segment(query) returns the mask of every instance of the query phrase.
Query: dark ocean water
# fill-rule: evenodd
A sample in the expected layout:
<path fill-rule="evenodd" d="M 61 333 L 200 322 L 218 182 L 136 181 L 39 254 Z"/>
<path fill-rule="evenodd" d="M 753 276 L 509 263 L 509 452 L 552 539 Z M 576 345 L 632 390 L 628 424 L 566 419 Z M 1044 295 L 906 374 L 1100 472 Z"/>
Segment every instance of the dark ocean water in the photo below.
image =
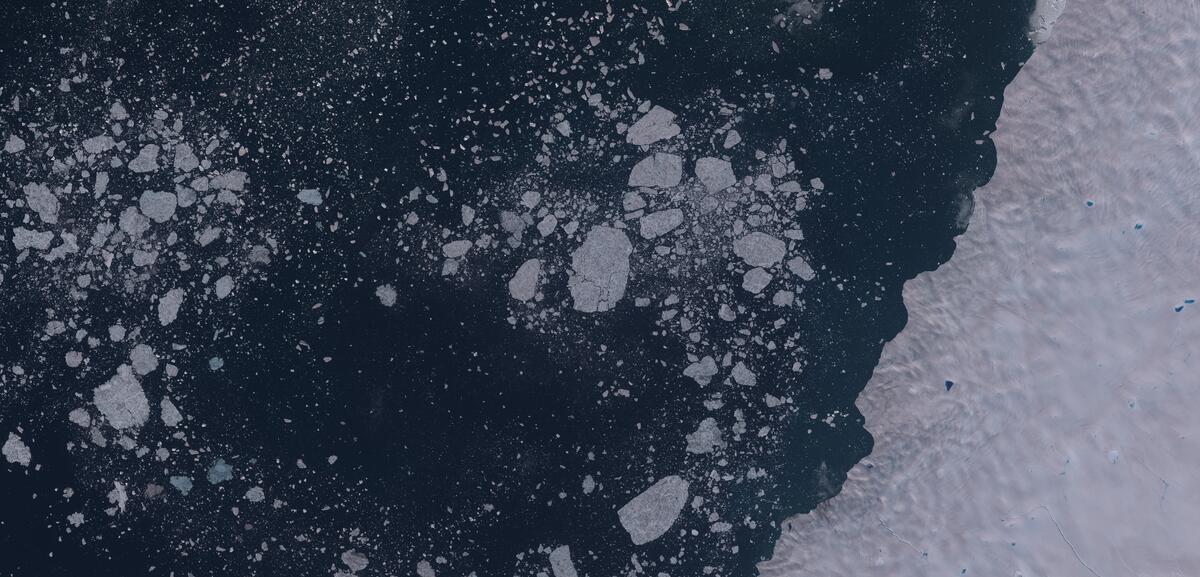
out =
<path fill-rule="evenodd" d="M 830 498 L 873 443 L 853 402 L 875 368 L 882 346 L 905 325 L 901 283 L 948 260 L 970 209 L 970 193 L 990 177 L 996 158 L 989 138 L 1007 85 L 1031 50 L 1024 34 L 1031 2 L 825 2 L 818 21 L 771 27 L 783 3 L 688 2 L 677 13 L 655 3 L 640 18 L 687 19 L 690 31 L 665 26 L 666 44 L 643 46 L 647 64 L 609 74 L 616 90 L 673 106 L 686 127 L 710 112 L 689 103 L 711 90 L 736 103 L 833 69 L 825 90 L 748 114 L 741 132 L 749 143 L 785 139 L 807 151 L 796 163 L 838 193 L 813 198 L 799 225 L 832 282 L 814 284 L 792 321 L 804 327 L 805 372 L 798 376 L 783 362 L 761 368 L 758 378 L 814 415 L 848 414 L 839 428 L 813 427 L 807 418 L 793 418 L 770 451 L 728 457 L 768 469 L 774 482 L 703 497 L 725 502 L 725 519 L 754 519 L 711 547 L 706 518 L 685 515 L 675 528 L 699 532 L 694 540 L 667 537 L 636 549 L 616 521 L 616 510 L 654 479 L 681 471 L 705 472 L 663 444 L 680 440 L 706 415 L 693 382 L 680 374 L 683 345 L 652 335 L 655 312 L 626 306 L 560 335 L 521 330 L 508 323 L 505 285 L 450 282 L 396 256 L 395 226 L 408 210 L 392 201 L 416 186 L 436 186 L 425 167 L 438 166 L 456 175 L 459 195 L 500 186 L 531 166 L 539 144 L 533 132 L 496 133 L 454 121 L 463 111 L 494 107 L 514 126 L 547 117 L 560 96 L 512 99 L 557 52 L 470 41 L 471 33 L 503 29 L 515 36 L 571 45 L 588 41 L 546 24 L 563 15 L 605 10 L 605 4 L 452 2 L 415 5 L 347 2 L 230 5 L 139 2 L 74 6 L 69 21 L 58 7 L 4 6 L 3 96 L 58 84 L 61 47 L 90 47 L 119 64 L 125 95 L 171 101 L 223 126 L 252 153 L 243 162 L 263 195 L 247 209 L 287 246 L 227 310 L 180 315 L 190 352 L 180 354 L 187 411 L 203 422 L 206 446 L 195 458 L 196 495 L 87 525 L 86 545 L 75 535 L 60 543 L 62 518 L 75 509 L 50 498 L 66 486 L 99 488 L 121 473 L 163 484 L 162 471 L 118 459 L 77 467 L 63 448 L 69 439 L 70 384 L 44 396 L 27 390 L 0 413 L 38 438 L 40 472 L 0 475 L 10 497 L 0 518 L 0 563 L 13 575 L 137 574 L 266 575 L 328 574 L 354 529 L 373 536 L 370 574 L 409 574 L 419 560 L 452 554 L 444 574 L 507 575 L 545 569 L 521 555 L 540 545 L 569 543 L 580 574 L 615 575 L 636 555 L 673 575 L 754 575 L 754 564 L 770 555 L 783 520 Z M 200 484 L 206 465 L 221 456 L 287 502 L 288 520 L 229 514 L 240 494 Z M 38 296 L 3 288 L 5 363 L 29 358 Z M 555 181 L 592 190 L 622 190 L 627 168 L 598 161 L 587 168 L 550 167 Z M 343 215 L 338 235 L 298 217 L 292 207 L 298 185 L 332 190 L 329 210 Z M 597 403 L 597 384 L 621 382 L 633 376 L 658 386 L 638 389 L 635 403 Z M 44 97 L 60 123 L 86 110 L 87 92 Z M 452 149 L 466 137 L 488 150 L 503 150 L 504 161 L 480 167 Z M 597 47 L 608 63 L 630 57 L 619 34 Z M 398 287 L 397 305 L 383 309 L 373 293 L 381 281 Z M 275 539 L 293 547 L 252 562 L 254 549 Z M 451 226 L 459 219 L 456 202 L 430 214 Z M 579 481 L 589 474 L 604 489 L 584 498 Z M 732 158 L 738 168 L 753 163 L 752 146 Z M 298 535 L 328 551 L 299 553 Z M 129 305 L 118 301 L 88 305 L 113 311 Z M 573 126 L 577 131 L 610 131 L 598 123 Z M 9 173 L 4 186 L 19 187 L 24 175 Z M 510 271 L 519 259 L 494 265 Z"/>

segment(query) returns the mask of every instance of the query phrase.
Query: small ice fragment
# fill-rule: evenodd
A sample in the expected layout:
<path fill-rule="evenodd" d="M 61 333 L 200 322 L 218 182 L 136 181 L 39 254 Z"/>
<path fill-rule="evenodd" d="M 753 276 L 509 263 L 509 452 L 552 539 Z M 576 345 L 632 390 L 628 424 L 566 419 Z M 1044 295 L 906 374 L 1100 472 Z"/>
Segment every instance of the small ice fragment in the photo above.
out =
<path fill-rule="evenodd" d="M 661 479 L 652 486 L 636 496 L 618 510 L 619 521 L 635 545 L 641 545 L 655 540 L 663 535 L 677 520 L 687 500 L 689 483 L 675 474 Z"/>
<path fill-rule="evenodd" d="M 470 206 L 466 205 L 461 205 L 461 217 L 463 225 L 467 226 L 471 225 L 475 218 L 476 212 L 474 208 Z"/>
<path fill-rule="evenodd" d="M 345 565 L 349 568 L 352 573 L 364 570 L 369 564 L 368 556 L 353 549 L 341 553 L 340 558 Z"/>
<path fill-rule="evenodd" d="M 753 294 L 760 294 L 769 284 L 773 280 L 773 276 L 761 267 L 757 267 L 748 271 L 743 275 L 742 288 L 747 291 Z"/>
<path fill-rule="evenodd" d="M 710 417 L 701 421 L 694 432 L 686 435 L 686 451 L 695 454 L 706 454 L 726 446 L 722 439 L 722 433 L 715 419 Z"/>
<path fill-rule="evenodd" d="M 815 277 L 815 272 L 809 264 L 802 257 L 798 256 L 789 260 L 787 264 L 790 271 L 798 276 L 804 281 L 812 281 Z"/>
<path fill-rule="evenodd" d="M 31 451 L 27 444 L 23 442 L 20 436 L 10 432 L 6 441 L 0 450 L 8 463 L 13 463 L 28 467 L 31 462 Z"/>
<path fill-rule="evenodd" d="M 681 157 L 673 154 L 665 153 L 654 153 L 635 164 L 628 177 L 628 185 L 634 187 L 670 188 L 676 186 L 681 182 L 683 169 L 683 162 Z"/>
<path fill-rule="evenodd" d="M 175 147 L 175 153 L 173 163 L 174 169 L 178 172 L 190 172 L 199 166 L 199 160 L 195 155 L 192 148 L 187 144 L 180 144 Z"/>
<path fill-rule="evenodd" d="M 659 106 L 655 106 L 631 126 L 626 133 L 626 141 L 631 144 L 638 145 L 648 145 L 661 140 L 672 138 L 680 133 L 680 128 L 674 121 L 676 115 L 672 112 Z"/>
<path fill-rule="evenodd" d="M 73 368 L 77 368 L 82 364 L 83 358 L 82 352 L 78 351 L 70 351 L 65 354 L 64 359 L 68 367 Z"/>
<path fill-rule="evenodd" d="M 218 299 L 224 299 L 230 294 L 234 287 L 233 279 L 228 275 L 224 275 L 214 283 L 214 290 L 215 294 Z"/>
<path fill-rule="evenodd" d="M 157 170 L 159 167 L 157 162 L 157 158 L 160 150 L 159 146 L 154 144 L 148 144 L 143 147 L 135 158 L 128 163 L 128 168 L 134 172 L 139 173 L 145 173 Z"/>
<path fill-rule="evenodd" d="M 113 148 L 115 144 L 114 140 L 109 135 L 100 135 L 86 139 L 82 142 L 82 146 L 87 153 L 93 155 L 99 154 L 107 151 Z"/>
<path fill-rule="evenodd" d="M 139 375 L 146 375 L 152 372 L 158 368 L 159 360 L 155 353 L 153 348 L 145 344 L 138 344 L 132 350 L 130 354 L 130 359 L 132 367 L 135 373 Z"/>
<path fill-rule="evenodd" d="M 578 577 L 578 574 L 573 564 L 570 554 L 569 546 L 563 545 L 552 550 L 549 555 L 549 560 L 552 572 L 554 577 Z"/>
<path fill-rule="evenodd" d="M 244 171 L 234 170 L 212 177 L 209 182 L 209 187 L 232 191 L 240 191 L 244 190 L 247 179 L 247 175 Z"/>
<path fill-rule="evenodd" d="M 121 365 L 118 369 L 117 374 L 93 391 L 93 403 L 112 427 L 120 430 L 143 425 L 149 417 L 149 406 L 141 384 L 127 365 Z"/>
<path fill-rule="evenodd" d="M 674 208 L 648 214 L 640 219 L 640 230 L 641 236 L 645 239 L 652 239 L 672 231 L 682 223 L 684 218 L 684 214 L 681 209 Z"/>
<path fill-rule="evenodd" d="M 182 476 L 171 476 L 169 479 L 170 484 L 178 490 L 181 494 L 185 496 L 189 494 L 193 487 L 193 482 L 190 477 Z"/>
<path fill-rule="evenodd" d="M 416 572 L 417 570 L 418 577 L 436 577 L 435 571 L 429 562 L 425 560 L 421 560 L 423 561 L 418 562 Z"/>
<path fill-rule="evenodd" d="M 589 494 L 595 490 L 596 486 L 595 481 L 591 475 L 586 475 L 582 482 L 582 489 L 585 495 Z"/>
<path fill-rule="evenodd" d="M 757 375 L 749 369 L 743 362 L 740 361 L 736 363 L 731 372 L 732 377 L 737 384 L 745 386 L 755 386 L 757 383 Z"/>
<path fill-rule="evenodd" d="M 323 199 L 319 190 L 315 189 L 302 189 L 297 193 L 296 197 L 300 202 L 314 206 L 318 206 L 323 203 Z"/>
<path fill-rule="evenodd" d="M 387 307 L 391 307 L 395 305 L 397 298 L 397 293 L 394 287 L 389 284 L 382 284 L 377 287 L 375 293 L 381 304 Z"/>
<path fill-rule="evenodd" d="M 86 409 L 80 408 L 75 408 L 68 415 L 69 421 L 81 427 L 86 428 L 91 427 L 91 418 Z"/>
<path fill-rule="evenodd" d="M 728 161 L 711 157 L 704 157 L 697 160 L 695 166 L 695 174 L 708 192 L 719 192 L 735 184 L 736 180 L 731 165 Z"/>
<path fill-rule="evenodd" d="M 160 298 L 157 309 L 160 324 L 164 326 L 168 325 L 175 321 L 184 298 L 185 293 L 183 289 L 175 288 L 167 292 L 164 296 Z"/>
<path fill-rule="evenodd" d="M 12 243 L 17 251 L 21 251 L 30 248 L 41 250 L 48 250 L 53 239 L 54 234 L 49 231 L 35 231 L 26 229 L 22 227 L 17 227 L 13 229 Z"/>
<path fill-rule="evenodd" d="M 207 479 L 209 483 L 214 485 L 233 479 L 232 475 L 233 467 L 225 462 L 223 459 L 216 459 L 207 471 Z"/>
<path fill-rule="evenodd" d="M 729 130 L 726 134 L 723 144 L 723 148 L 728 149 L 738 145 L 743 140 L 737 130 Z"/>
<path fill-rule="evenodd" d="M 22 139 L 15 135 L 10 135 L 5 144 L 4 151 L 7 153 L 14 154 L 25 150 L 26 144 Z"/>
<path fill-rule="evenodd" d="M 128 114 L 123 105 L 119 102 L 114 102 L 110 107 L 109 113 L 111 118 L 118 121 L 126 120 L 128 118 Z"/>
<path fill-rule="evenodd" d="M 508 287 L 511 297 L 522 302 L 526 302 L 534 298 L 536 294 L 538 286 L 538 282 L 541 272 L 541 261 L 538 259 L 528 259 L 517 270 L 513 276 L 508 282 Z"/>
<path fill-rule="evenodd" d="M 139 207 L 142 213 L 156 223 L 162 223 L 170 220 L 176 210 L 177 204 L 177 198 L 175 194 L 170 192 L 164 192 L 144 191 L 139 199 Z"/>
<path fill-rule="evenodd" d="M 30 183 L 23 186 L 26 204 L 32 210 L 37 213 L 42 222 L 48 224 L 57 224 L 60 207 L 59 201 L 45 184 Z"/>
<path fill-rule="evenodd" d="M 523 193 L 521 200 L 522 205 L 529 209 L 535 208 L 539 203 L 542 197 L 538 191 L 530 190 Z"/>
<path fill-rule="evenodd" d="M 255 486 L 246 491 L 245 496 L 244 494 L 245 499 L 251 502 L 261 502 L 265 499 L 265 495 L 264 491 L 261 487 Z"/>
<path fill-rule="evenodd" d="M 573 301 L 573 309 L 583 312 L 604 312 L 612 309 L 624 295 L 629 276 L 630 267 L 629 258 L 632 252 L 632 245 L 623 231 L 605 226 L 598 226 L 589 231 L 583 244 L 572 253 L 572 269 L 568 282 Z"/>
<path fill-rule="evenodd" d="M 750 266 L 759 267 L 769 267 L 781 261 L 786 254 L 786 245 L 783 241 L 762 232 L 753 232 L 736 240 L 733 246 L 734 253 Z"/>
<path fill-rule="evenodd" d="M 469 251 L 474 244 L 468 240 L 456 240 L 443 245 L 442 250 L 445 256 L 452 259 L 461 257 Z"/>
<path fill-rule="evenodd" d="M 183 416 L 169 398 L 163 397 L 160 402 L 160 417 L 164 424 L 169 427 L 175 427 L 183 420 Z"/>
<path fill-rule="evenodd" d="M 714 358 L 710 356 L 705 356 L 699 361 L 691 364 L 683 370 L 683 375 L 691 378 L 701 385 L 707 385 L 718 372 L 718 368 Z"/>

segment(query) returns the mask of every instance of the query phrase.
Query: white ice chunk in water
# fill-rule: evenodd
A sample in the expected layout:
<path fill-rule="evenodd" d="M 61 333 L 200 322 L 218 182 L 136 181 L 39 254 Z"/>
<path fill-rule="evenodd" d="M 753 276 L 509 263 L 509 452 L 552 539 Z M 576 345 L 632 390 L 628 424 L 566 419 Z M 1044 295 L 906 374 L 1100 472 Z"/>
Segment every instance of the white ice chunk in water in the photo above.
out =
<path fill-rule="evenodd" d="M 659 106 L 654 106 L 628 129 L 626 136 L 626 141 L 631 144 L 638 145 L 647 145 L 662 140 L 672 138 L 680 133 L 680 128 L 674 121 L 676 115 L 672 112 Z"/>
<path fill-rule="evenodd" d="M 735 184 L 736 180 L 731 165 L 728 161 L 712 157 L 704 157 L 697 160 L 695 166 L 695 172 L 697 177 L 709 193 L 723 190 Z"/>
<path fill-rule="evenodd" d="M 169 427 L 176 427 L 184 418 L 177 408 L 169 398 L 163 397 L 160 402 L 160 417 L 164 424 Z"/>
<path fill-rule="evenodd" d="M 37 213 L 42 222 L 49 224 L 56 224 L 58 219 L 60 205 L 58 200 L 48 187 L 43 184 L 31 183 L 23 186 L 27 206 Z"/>
<path fill-rule="evenodd" d="M 815 272 L 805 259 L 798 256 L 789 260 L 787 264 L 789 270 L 805 281 L 811 281 L 816 277 Z"/>
<path fill-rule="evenodd" d="M 18 153 L 26 149 L 26 144 L 22 139 L 15 135 L 10 135 L 5 144 L 4 151 L 11 154 Z"/>
<path fill-rule="evenodd" d="M 681 157 L 673 154 L 665 153 L 654 153 L 635 164 L 628 177 L 628 186 L 637 187 L 670 188 L 676 186 L 681 182 L 683 169 L 683 162 Z"/>
<path fill-rule="evenodd" d="M 107 151 L 113 148 L 115 144 L 114 140 L 109 135 L 101 135 L 85 139 L 82 143 L 84 150 L 89 154 L 96 155 Z"/>
<path fill-rule="evenodd" d="M 112 427 L 118 429 L 124 429 L 143 425 L 149 417 L 149 406 L 141 384 L 127 365 L 121 365 L 116 375 L 93 391 L 93 403 Z"/>
<path fill-rule="evenodd" d="M 17 227 L 13 229 L 12 243 L 17 251 L 21 251 L 30 248 L 41 250 L 48 250 L 53 239 L 53 233 L 49 231 L 35 231 L 27 229 L 23 227 Z"/>
<path fill-rule="evenodd" d="M 781 240 L 761 232 L 753 232 L 736 240 L 733 246 L 734 253 L 750 266 L 761 267 L 769 267 L 781 261 L 786 254 L 786 244 Z"/>
<path fill-rule="evenodd" d="M 710 453 L 725 446 L 725 444 L 722 439 L 722 432 L 715 419 L 711 418 L 706 418 L 700 422 L 696 430 L 686 436 L 686 451 L 695 454 L 703 454 Z"/>
<path fill-rule="evenodd" d="M 618 510 L 619 521 L 635 545 L 641 545 L 655 540 L 663 535 L 677 520 L 687 500 L 689 485 L 687 481 L 676 475 L 672 475 L 663 478 L 628 502 Z"/>
<path fill-rule="evenodd" d="M 456 240 L 443 245 L 442 250 L 443 254 L 448 258 L 458 258 L 463 256 L 470 250 L 473 244 L 470 240 Z"/>
<path fill-rule="evenodd" d="M 318 206 L 323 203 L 323 199 L 319 190 L 317 189 L 302 189 L 297 193 L 296 197 L 300 202 L 314 206 Z"/>
<path fill-rule="evenodd" d="M 135 158 L 129 162 L 128 168 L 134 172 L 139 173 L 144 173 L 157 170 L 159 166 L 157 162 L 157 158 L 160 150 L 159 146 L 154 144 L 148 144 L 143 147 Z"/>
<path fill-rule="evenodd" d="M 394 287 L 389 284 L 382 284 L 377 287 L 375 293 L 381 304 L 387 307 L 391 307 L 395 305 L 397 298 L 397 293 Z"/>
<path fill-rule="evenodd" d="M 195 155 L 192 148 L 187 144 L 180 144 L 175 147 L 175 153 L 173 163 L 174 169 L 178 172 L 190 172 L 199 166 L 199 160 Z"/>
<path fill-rule="evenodd" d="M 160 298 L 157 309 L 160 324 L 164 326 L 168 325 L 175 321 L 183 301 L 185 293 L 183 289 L 175 288 L 167 292 L 164 296 Z"/>
<path fill-rule="evenodd" d="M 5 443 L 4 443 L 1 451 L 7 462 L 17 464 L 28 467 L 31 463 L 32 457 L 31 451 L 27 444 L 23 442 L 20 436 L 10 432 Z"/>
<path fill-rule="evenodd" d="M 573 301 L 573 308 L 582 312 L 604 312 L 612 309 L 624 295 L 630 272 L 629 258 L 632 252 L 632 246 L 624 231 L 604 226 L 596 226 L 589 232 L 583 244 L 572 253 L 572 270 L 568 282 Z"/>
<path fill-rule="evenodd" d="M 738 145 L 743 140 L 737 130 L 729 130 L 726 134 L 723 144 L 723 148 L 728 149 Z"/>
<path fill-rule="evenodd" d="M 640 219 L 640 232 L 642 237 L 646 239 L 652 239 L 672 231 L 682 223 L 684 218 L 684 214 L 681 209 L 674 208 L 648 214 Z"/>
<path fill-rule="evenodd" d="M 769 284 L 773 280 L 773 276 L 764 269 L 759 266 L 748 271 L 743 275 L 742 288 L 750 293 L 757 294 L 761 293 Z"/>
<path fill-rule="evenodd" d="M 214 290 L 215 294 L 218 299 L 224 299 L 230 294 L 234 287 L 234 280 L 228 275 L 224 275 L 214 283 Z"/>
<path fill-rule="evenodd" d="M 164 192 L 144 191 L 139 199 L 139 208 L 144 215 L 156 223 L 163 223 L 169 220 L 174 215 L 178 202 L 176 195 L 170 192 Z"/>
<path fill-rule="evenodd" d="M 132 350 L 130 354 L 131 365 L 135 373 L 139 375 L 145 375 L 150 373 L 158 368 L 159 360 L 152 347 L 145 344 L 138 344 Z"/>
<path fill-rule="evenodd" d="M 740 361 L 736 363 L 731 372 L 732 377 L 737 384 L 745 386 L 755 386 L 757 383 L 757 375 L 749 369 L 743 362 Z"/>
<path fill-rule="evenodd" d="M 563 545 L 552 550 L 549 555 L 549 560 L 552 572 L 554 577 L 578 577 L 578 574 L 573 564 L 570 554 L 569 546 Z"/>
<path fill-rule="evenodd" d="M 526 302 L 534 298 L 537 292 L 539 277 L 541 273 L 541 261 L 538 259 L 529 259 L 522 264 L 508 282 L 508 287 L 511 297 L 522 302 Z"/>
<path fill-rule="evenodd" d="M 691 378 L 701 385 L 707 385 L 718 372 L 718 368 L 715 359 L 710 356 L 705 356 L 699 361 L 691 364 L 683 370 L 683 375 Z"/>

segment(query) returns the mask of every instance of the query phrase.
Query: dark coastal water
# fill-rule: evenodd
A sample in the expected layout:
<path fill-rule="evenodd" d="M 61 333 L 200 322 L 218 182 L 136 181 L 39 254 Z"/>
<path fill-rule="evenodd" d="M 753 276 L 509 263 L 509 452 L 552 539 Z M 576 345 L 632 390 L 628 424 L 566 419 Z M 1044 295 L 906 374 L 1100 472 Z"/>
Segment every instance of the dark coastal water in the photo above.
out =
<path fill-rule="evenodd" d="M 167 482 L 162 465 L 145 464 L 129 454 L 79 457 L 63 449 L 76 433 L 64 415 L 98 383 L 72 384 L 58 348 L 38 359 L 39 296 L 3 285 L 4 362 L 43 368 L 59 384 L 45 395 L 33 385 L 5 390 L 4 424 L 38 440 L 40 472 L 0 474 L 10 496 L 0 527 L 1 566 L 14 575 L 175 575 L 328 574 L 349 542 L 372 558 L 364 574 L 411 574 L 424 559 L 441 575 L 525 575 L 547 570 L 537 548 L 569 544 L 579 574 L 612 575 L 625 571 L 632 557 L 671 575 L 755 575 L 755 563 L 770 556 L 782 522 L 836 494 L 849 468 L 870 452 L 872 441 L 854 404 L 886 343 L 905 325 L 901 283 L 950 259 L 974 189 L 989 179 L 996 160 L 990 140 L 1006 86 L 1032 49 L 1024 36 L 1031 2 L 862 2 L 824 2 L 820 18 L 806 24 L 793 15 L 772 26 L 785 4 L 696 2 L 671 12 L 662 3 L 639 8 L 638 20 L 687 21 L 690 31 L 664 25 L 665 42 L 641 45 L 646 64 L 609 73 L 609 92 L 628 92 L 674 109 L 681 126 L 699 125 L 712 113 L 696 100 L 708 92 L 747 105 L 741 136 L 763 148 L 782 137 L 806 153 L 796 156 L 797 172 L 819 176 L 830 193 L 813 197 L 797 223 L 825 279 L 804 288 L 805 305 L 787 318 L 802 329 L 803 373 L 791 371 L 791 360 L 759 365 L 757 396 L 791 397 L 800 409 L 767 443 L 700 458 L 674 449 L 707 413 L 695 382 L 680 373 L 685 344 L 653 332 L 658 311 L 625 306 L 591 320 L 564 319 L 557 330 L 529 331 L 510 322 L 505 282 L 465 282 L 441 276 L 400 248 L 405 195 L 415 186 L 437 190 L 436 168 L 453 175 L 457 197 L 422 214 L 440 226 L 457 226 L 460 204 L 511 181 L 534 165 L 541 141 L 522 125 L 546 119 L 567 96 L 529 83 L 590 35 L 559 20 L 589 10 L 604 14 L 605 3 L 504 5 L 487 2 L 274 4 L 177 6 L 149 2 L 80 6 L 68 22 L 54 8 L 7 6 L 2 99 L 36 85 L 57 122 L 69 123 L 101 89 L 53 95 L 61 46 L 87 47 L 112 68 L 127 101 L 170 102 L 222 127 L 250 153 L 238 161 L 261 192 L 245 206 L 246 222 L 269 228 L 283 249 L 239 282 L 238 298 L 225 308 L 184 310 L 174 327 L 182 378 L 167 384 L 200 427 L 185 440 L 163 436 L 163 443 L 189 452 L 195 491 L 92 519 L 60 543 L 62 518 L 79 507 L 52 498 L 67 485 L 102 502 L 116 477 L 135 487 Z M 733 529 L 717 536 L 703 515 L 684 515 L 664 538 L 635 548 L 616 520 L 616 510 L 658 477 L 679 473 L 699 488 L 710 471 L 766 469 L 770 483 L 736 483 L 703 499 L 721 502 Z M 599 152 L 581 164 L 553 164 L 544 170 L 557 184 L 620 196 L 629 169 Z M 610 65 L 628 59 L 637 28 L 619 29 L 596 47 L 593 59 Z M 333 191 L 318 217 L 296 211 L 294 197 L 300 186 Z M 252 509 L 241 497 L 249 485 L 261 485 L 287 515 Z M 241 485 L 210 485 L 202 479 L 218 457 L 233 465 Z M 807 98 L 785 96 L 788 85 L 807 82 L 824 67 L 834 74 Z M 729 151 L 739 175 L 755 162 L 753 145 Z M 595 77 L 593 68 L 553 73 L 560 87 Z M 113 316 L 132 304 L 97 297 L 84 305 Z M 465 111 L 482 111 L 509 130 L 459 120 Z M 384 282 L 398 290 L 396 305 L 382 308 L 374 290 Z M 477 145 L 504 158 L 480 165 L 464 149 Z M 635 391 L 627 403 L 596 394 L 620 384 Z M 521 261 L 514 253 L 492 263 L 500 280 Z M 584 120 L 571 128 L 584 133 L 611 133 L 608 123 Z M 6 166 L 5 187 L 17 190 L 28 177 Z M 843 414 L 836 427 L 815 426 L 809 415 Z M 762 404 L 746 403 L 746 421 L 766 420 Z M 773 107 L 752 106 L 762 92 L 781 94 Z M 530 44 L 495 41 L 495 29 Z M 584 495 L 585 476 L 601 488 Z"/>

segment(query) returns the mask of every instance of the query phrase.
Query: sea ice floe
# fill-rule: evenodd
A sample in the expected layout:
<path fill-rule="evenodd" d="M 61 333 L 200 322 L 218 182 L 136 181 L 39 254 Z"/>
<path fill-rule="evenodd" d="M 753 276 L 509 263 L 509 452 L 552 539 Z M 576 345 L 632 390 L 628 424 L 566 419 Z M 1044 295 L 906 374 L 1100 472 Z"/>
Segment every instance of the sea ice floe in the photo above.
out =
<path fill-rule="evenodd" d="M 572 270 L 568 283 L 575 309 L 582 312 L 603 312 L 612 309 L 624 295 L 629 276 L 630 267 L 629 258 L 632 252 L 632 246 L 624 231 L 605 226 L 597 226 L 589 231 L 583 244 L 572 253 Z"/>
<path fill-rule="evenodd" d="M 786 254 L 786 244 L 781 240 L 762 232 L 752 232 L 736 240 L 733 245 L 734 253 L 747 264 L 754 267 L 770 267 L 781 261 Z"/>
<path fill-rule="evenodd" d="M 634 187 L 667 188 L 675 187 L 682 181 L 683 161 L 679 155 L 664 153 L 654 153 L 635 164 L 628 177 L 628 185 Z"/>
<path fill-rule="evenodd" d="M 667 233 L 678 227 L 684 221 L 684 214 L 681 209 L 674 208 L 647 214 L 640 219 L 640 232 L 642 237 L 646 239 L 652 239 Z"/>
<path fill-rule="evenodd" d="M 93 391 L 93 403 L 111 426 L 119 430 L 143 425 L 149 417 L 149 405 L 142 386 L 128 365 L 121 365 L 118 369 L 117 374 Z"/>
<path fill-rule="evenodd" d="M 680 133 L 680 127 L 674 122 L 676 115 L 672 112 L 659 106 L 653 106 L 650 110 L 631 126 L 626 133 L 626 141 L 631 144 L 638 145 L 647 145 L 662 140 L 672 138 Z"/>
<path fill-rule="evenodd" d="M 32 458 L 31 450 L 19 435 L 10 432 L 5 443 L 4 443 L 1 451 L 7 462 L 17 464 L 28 467 L 30 465 Z"/>
<path fill-rule="evenodd" d="M 531 300 L 536 296 L 539 277 L 541 273 L 541 261 L 538 259 L 528 259 L 517 270 L 508 282 L 508 289 L 511 297 L 517 300 L 524 302 Z"/>
<path fill-rule="evenodd" d="M 618 510 L 618 517 L 621 525 L 627 531 L 634 545 L 641 545 L 658 539 L 676 522 L 687 500 L 689 485 L 687 481 L 676 475 L 672 475 L 663 478 L 628 502 Z"/>
<path fill-rule="evenodd" d="M 710 157 L 704 157 L 697 160 L 695 166 L 695 174 L 707 191 L 711 193 L 721 191 L 735 184 L 736 180 L 731 164 L 726 160 Z"/>

